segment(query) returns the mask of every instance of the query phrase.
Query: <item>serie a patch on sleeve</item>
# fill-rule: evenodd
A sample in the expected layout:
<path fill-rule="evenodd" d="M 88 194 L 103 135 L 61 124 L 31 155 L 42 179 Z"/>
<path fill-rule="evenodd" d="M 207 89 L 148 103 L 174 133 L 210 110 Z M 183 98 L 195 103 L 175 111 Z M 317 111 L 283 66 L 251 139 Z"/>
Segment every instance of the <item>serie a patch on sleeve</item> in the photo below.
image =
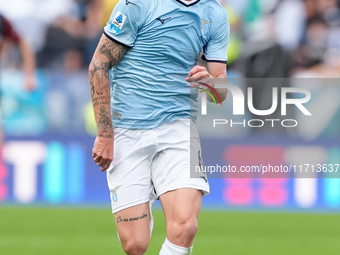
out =
<path fill-rule="evenodd" d="M 121 30 L 125 22 L 126 18 L 126 16 L 120 12 L 118 12 L 113 19 L 110 26 L 110 29 L 114 31 L 114 33 L 118 34 Z"/>

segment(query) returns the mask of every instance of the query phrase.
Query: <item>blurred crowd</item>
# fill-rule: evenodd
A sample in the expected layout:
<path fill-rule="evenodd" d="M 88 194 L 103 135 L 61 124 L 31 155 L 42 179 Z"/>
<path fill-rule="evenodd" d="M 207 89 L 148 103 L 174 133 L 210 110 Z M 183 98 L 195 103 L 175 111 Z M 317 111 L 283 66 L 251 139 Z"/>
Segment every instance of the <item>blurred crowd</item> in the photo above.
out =
<path fill-rule="evenodd" d="M 108 20 L 112 10 L 118 0 L 16 0 L 0 2 L 0 13 L 10 20 L 15 29 L 31 46 L 36 53 L 37 65 L 38 68 L 71 71 L 75 71 L 86 67 L 91 59 L 93 53 L 100 37 L 104 26 Z M 16 47 L 12 44 L 8 43 L 2 46 L 2 67 L 12 67 L 20 64 L 20 57 Z"/>
<path fill-rule="evenodd" d="M 340 0 L 220 0 L 221 4 L 225 7 L 228 13 L 231 27 L 231 35 L 228 52 L 229 58 L 229 69 L 240 77 L 338 77 L 340 73 Z M 10 20 L 17 31 L 31 46 L 36 54 L 38 68 L 56 69 L 70 71 L 86 68 L 94 51 L 104 26 L 109 19 L 110 14 L 118 0 L 13 0 L 0 2 L 0 13 Z M 9 44 L 2 47 L 2 67 L 20 65 L 19 56 L 14 46 Z"/>
<path fill-rule="evenodd" d="M 231 38 L 228 55 L 236 66 L 235 68 L 241 72 L 242 76 L 251 77 L 339 77 L 340 71 L 340 0 L 247 0 L 243 1 L 227 0 L 223 3 L 228 12 L 231 25 Z"/>

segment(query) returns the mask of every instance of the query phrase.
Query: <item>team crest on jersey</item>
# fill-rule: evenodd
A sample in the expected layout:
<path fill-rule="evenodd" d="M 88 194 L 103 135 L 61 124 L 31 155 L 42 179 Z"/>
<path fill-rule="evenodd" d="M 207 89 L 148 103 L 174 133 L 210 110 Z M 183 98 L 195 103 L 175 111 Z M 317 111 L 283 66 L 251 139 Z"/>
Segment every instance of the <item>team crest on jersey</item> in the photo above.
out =
<path fill-rule="evenodd" d="M 201 19 L 201 26 L 202 32 L 202 36 L 205 36 L 206 35 L 207 27 L 206 29 L 207 26 L 206 25 L 211 23 L 211 21 L 207 20 Z"/>
<path fill-rule="evenodd" d="M 118 189 L 122 186 L 121 185 L 116 187 L 115 188 L 110 190 L 111 194 L 111 198 L 114 203 L 116 203 L 118 200 L 117 193 Z"/>
<path fill-rule="evenodd" d="M 118 12 L 113 19 L 111 23 L 110 28 L 111 30 L 115 31 L 116 34 L 118 34 L 121 30 L 125 22 L 126 18 L 126 16 L 120 12 Z"/>

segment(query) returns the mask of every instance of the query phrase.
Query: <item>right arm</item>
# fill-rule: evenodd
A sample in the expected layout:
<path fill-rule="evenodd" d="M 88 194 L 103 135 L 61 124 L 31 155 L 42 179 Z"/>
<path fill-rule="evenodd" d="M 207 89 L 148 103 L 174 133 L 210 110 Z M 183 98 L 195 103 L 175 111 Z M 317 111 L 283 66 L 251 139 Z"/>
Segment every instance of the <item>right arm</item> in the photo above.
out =
<path fill-rule="evenodd" d="M 89 67 L 89 73 L 92 102 L 94 110 L 96 123 L 97 123 L 97 136 L 94 143 L 93 154 L 94 161 L 101 167 L 101 171 L 107 170 L 113 159 L 113 128 L 111 120 L 110 99 L 110 88 L 109 71 L 112 67 L 117 65 L 129 48 L 110 40 L 107 36 L 102 35 Z"/>

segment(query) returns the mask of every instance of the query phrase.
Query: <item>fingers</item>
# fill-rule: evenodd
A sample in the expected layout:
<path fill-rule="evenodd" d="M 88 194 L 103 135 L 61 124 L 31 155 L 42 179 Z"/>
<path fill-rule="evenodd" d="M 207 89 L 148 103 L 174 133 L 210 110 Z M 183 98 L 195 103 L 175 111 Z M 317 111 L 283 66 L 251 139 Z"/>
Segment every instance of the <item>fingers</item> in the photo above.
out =
<path fill-rule="evenodd" d="M 102 159 L 102 157 L 100 156 L 93 156 L 94 158 L 94 162 L 98 164 Z"/>
<path fill-rule="evenodd" d="M 110 166 L 112 162 L 112 159 L 108 159 L 104 165 L 100 170 L 102 171 L 106 171 Z"/>
<path fill-rule="evenodd" d="M 103 168 L 99 169 L 102 171 L 106 171 L 110 166 L 113 160 L 113 157 L 109 155 L 110 156 L 99 156 L 95 153 L 93 153 L 94 162 L 99 166 Z"/>
<path fill-rule="evenodd" d="M 97 165 L 101 167 L 100 171 L 106 171 L 110 166 L 113 160 L 114 150 L 113 151 L 113 146 L 114 140 L 113 142 L 113 137 L 109 138 L 105 138 L 98 136 L 97 136 L 95 140 L 92 152 L 92 156 L 94 161 Z"/>
<path fill-rule="evenodd" d="M 195 74 L 191 77 L 192 82 L 193 81 L 197 81 L 204 78 L 209 78 L 210 76 L 210 75 L 206 70 L 204 71 L 199 72 Z"/>
<path fill-rule="evenodd" d="M 199 81 L 205 78 L 209 78 L 210 76 L 210 75 L 207 71 L 203 71 L 198 73 L 197 73 L 190 78 L 190 82 L 194 82 Z"/>
<path fill-rule="evenodd" d="M 201 66 L 195 66 L 189 73 L 189 77 L 186 78 L 186 81 L 189 82 L 193 82 L 198 81 L 205 78 L 209 78 L 211 77 L 209 73 L 205 67 Z M 199 84 L 190 84 L 190 87 L 195 87 L 199 86 Z"/>
<path fill-rule="evenodd" d="M 189 75 L 190 77 L 197 73 L 202 71 L 206 71 L 206 68 L 203 66 L 196 65 L 189 73 Z"/>

